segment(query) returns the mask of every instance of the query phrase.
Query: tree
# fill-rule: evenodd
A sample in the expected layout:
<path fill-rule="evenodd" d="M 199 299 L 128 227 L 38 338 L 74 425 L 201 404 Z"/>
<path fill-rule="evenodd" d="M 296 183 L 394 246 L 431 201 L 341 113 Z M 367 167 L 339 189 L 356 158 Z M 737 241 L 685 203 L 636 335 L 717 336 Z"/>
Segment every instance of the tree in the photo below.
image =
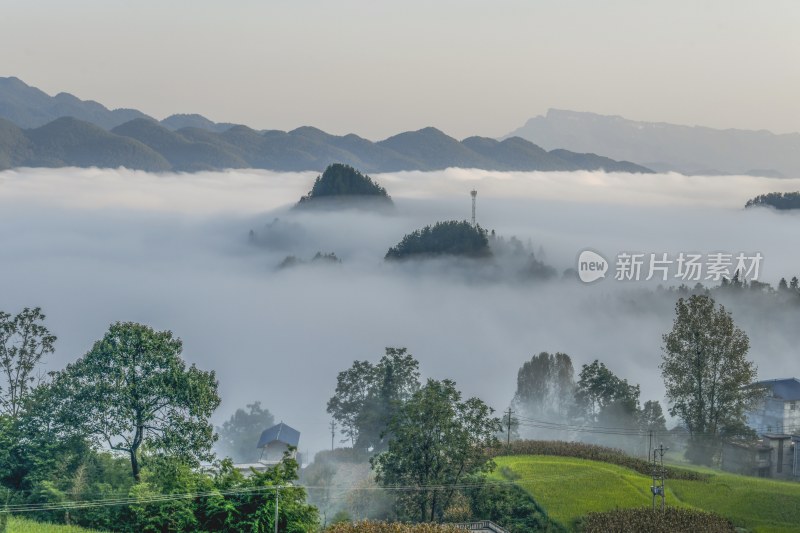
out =
<path fill-rule="evenodd" d="M 591 364 L 583 365 L 579 377 L 576 395 L 576 401 L 580 415 L 590 422 L 596 422 L 601 418 L 607 418 L 610 410 L 631 416 L 638 412 L 640 389 L 639 385 L 631 385 L 624 379 L 618 377 L 601 362 L 594 360 Z"/>
<path fill-rule="evenodd" d="M 201 371 L 193 365 L 189 369 L 181 358 L 182 342 L 169 331 L 155 331 L 146 325 L 119 322 L 112 325 L 102 339 L 96 342 L 88 353 L 53 376 L 50 386 L 53 398 L 59 399 L 62 405 L 58 417 L 63 428 L 73 427 L 95 443 L 129 455 L 133 479 L 140 481 L 140 455 L 143 448 L 154 453 L 163 453 L 193 463 L 214 458 L 210 451 L 216 437 L 208 419 L 220 402 L 214 372 Z"/>
<path fill-rule="evenodd" d="M 328 402 L 327 410 L 340 425 L 344 434 L 349 437 L 354 447 L 364 450 L 379 451 L 385 444 L 387 437 L 385 430 L 393 412 L 419 388 L 419 364 L 405 348 L 386 348 L 385 354 L 375 366 L 367 361 L 355 361 L 351 368 L 338 374 L 335 394 Z"/>
<path fill-rule="evenodd" d="M 756 365 L 746 358 L 749 347 L 749 340 L 746 334 L 734 324 L 731 314 L 707 295 L 694 295 L 687 300 L 680 298 L 676 305 L 676 315 L 672 330 L 663 336 L 661 369 L 671 414 L 680 418 L 690 433 L 695 449 L 688 455 L 696 462 L 709 462 L 713 453 L 708 444 L 727 428 L 743 424 L 745 414 L 763 394 L 763 390 L 749 386 L 756 380 Z"/>
<path fill-rule="evenodd" d="M 519 369 L 517 377 L 517 388 L 514 399 L 515 405 L 530 416 L 538 417 L 547 420 L 562 420 L 567 415 L 574 398 L 575 389 L 573 364 L 568 354 L 559 352 L 552 354 L 542 352 L 534 356 Z"/>
<path fill-rule="evenodd" d="M 33 372 L 45 354 L 53 353 L 56 339 L 43 324 L 46 317 L 38 307 L 31 309 L 26 307 L 18 314 L 12 318 L 10 314 L 0 311 L 0 366 L 3 384 L 0 388 L 0 414 L 5 414 L 16 419 L 35 379 Z"/>
<path fill-rule="evenodd" d="M 656 401 L 649 400 L 644 403 L 639 415 L 641 429 L 646 432 L 651 431 L 658 434 L 666 434 L 666 420 L 663 414 L 663 410 L 660 403 Z"/>
<path fill-rule="evenodd" d="M 473 398 L 462 401 L 461 394 L 451 380 L 429 381 L 394 413 L 388 427 L 392 435 L 386 452 L 372 458 L 371 463 L 379 483 L 385 487 L 398 486 L 414 486 L 415 490 L 400 492 L 397 497 L 402 515 L 421 521 L 435 521 L 441 519 L 457 491 L 457 486 L 471 476 L 491 471 L 494 467 L 489 450 L 499 444 L 495 435 L 501 427 L 500 419 L 492 416 L 493 411 L 481 399 Z"/>
<path fill-rule="evenodd" d="M 237 409 L 231 417 L 223 423 L 222 427 L 217 428 L 219 439 L 217 445 L 218 452 L 221 456 L 232 458 L 235 462 L 250 463 L 258 461 L 261 452 L 256 447 L 261 433 L 266 429 L 274 425 L 274 418 L 268 409 L 261 409 L 261 402 L 257 401 L 246 406 L 247 410 L 241 408 Z"/>

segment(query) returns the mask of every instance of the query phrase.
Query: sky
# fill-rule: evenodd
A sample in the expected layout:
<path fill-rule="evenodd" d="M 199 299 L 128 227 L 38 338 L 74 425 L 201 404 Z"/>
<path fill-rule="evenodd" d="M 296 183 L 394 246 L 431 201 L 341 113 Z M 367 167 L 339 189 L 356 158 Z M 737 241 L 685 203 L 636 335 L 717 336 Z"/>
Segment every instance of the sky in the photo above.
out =
<path fill-rule="evenodd" d="M 518 368 L 540 351 L 568 352 L 577 368 L 598 358 L 618 375 L 642 386 L 642 400 L 665 400 L 659 368 L 661 336 L 671 328 L 676 295 L 650 292 L 655 283 L 615 281 L 611 275 L 590 285 L 575 281 L 525 282 L 508 275 L 515 263 L 501 254 L 487 268 L 446 261 L 397 265 L 384 263 L 383 256 L 404 234 L 436 221 L 470 217 L 470 189 L 477 188 L 477 221 L 507 239 L 514 236 L 559 271 L 575 266 L 579 251 L 589 248 L 611 259 L 619 252 L 760 252 L 764 258 L 759 278 L 775 286 L 779 278 L 799 275 L 800 251 L 795 245 L 800 219 L 797 212 L 781 213 L 766 209 L 743 210 L 745 200 L 762 192 L 800 190 L 800 180 L 729 176 L 604 174 L 600 172 L 508 173 L 458 169 L 373 175 L 392 195 L 397 209 L 390 214 L 359 211 L 298 212 L 287 209 L 314 184 L 315 173 L 280 173 L 256 170 L 186 174 L 154 174 L 125 170 L 71 169 L 23 169 L 0 172 L 0 309 L 14 314 L 26 306 L 41 306 L 58 341 L 42 370 L 57 370 L 86 353 L 114 321 L 134 321 L 172 332 L 184 341 L 184 359 L 216 374 L 223 403 L 213 418 L 218 425 L 240 407 L 257 400 L 276 417 L 301 431 L 301 451 L 318 451 L 330 444 L 325 404 L 334 392 L 337 374 L 357 360 L 378 361 L 386 346 L 405 347 L 419 360 L 423 378 L 453 379 L 466 396 L 479 396 L 499 412 L 507 408 L 513 396 Z M 751 358 L 757 363 L 761 379 L 799 376 L 800 308 L 744 299 L 725 303 L 752 341 Z M 343 263 L 275 268 L 289 254 L 307 261 L 318 251 L 336 253 Z M 247 242 L 250 229 L 257 232 L 259 247 Z"/>
<path fill-rule="evenodd" d="M 227 3 L 210 0 L 139 1 L 107 0 L 2 0 L 0 23 L 0 76 L 15 76 L 51 94 L 63 91 L 113 107 L 134 107 L 160 119 L 174 113 L 200 113 L 216 121 L 243 123 L 258 129 L 291 129 L 308 124 L 339 135 L 352 132 L 374 140 L 431 125 L 459 138 L 475 135 L 500 137 L 550 108 L 621 115 L 631 119 L 725 128 L 766 129 L 778 133 L 800 131 L 800 31 L 800 4 L 794 0 L 728 0 L 649 2 L 638 0 L 436 0 L 377 2 L 370 0 L 235 0 Z"/>

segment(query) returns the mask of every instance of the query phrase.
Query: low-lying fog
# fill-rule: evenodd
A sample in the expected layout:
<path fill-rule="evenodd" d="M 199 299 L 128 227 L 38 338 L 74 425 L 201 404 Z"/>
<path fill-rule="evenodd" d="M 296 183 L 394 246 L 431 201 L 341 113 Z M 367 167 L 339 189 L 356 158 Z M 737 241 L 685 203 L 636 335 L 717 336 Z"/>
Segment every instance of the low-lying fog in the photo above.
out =
<path fill-rule="evenodd" d="M 260 171 L 157 175 L 123 170 L 69 169 L 26 169 L 0 173 L 0 309 L 13 313 L 25 306 L 41 306 L 47 314 L 47 324 L 58 337 L 57 352 L 47 360 L 46 369 L 58 369 L 85 353 L 113 321 L 137 321 L 172 331 L 184 341 L 184 358 L 218 374 L 223 402 L 214 420 L 219 424 L 236 408 L 258 399 L 280 419 L 302 431 L 301 450 L 313 452 L 330 445 L 326 402 L 335 388 L 336 373 L 358 359 L 378 360 L 385 346 L 405 346 L 420 360 L 423 377 L 453 378 L 467 395 L 479 395 L 498 410 L 506 408 L 514 393 L 517 368 L 539 351 L 563 351 L 572 355 L 576 368 L 598 357 L 621 376 L 642 384 L 642 399 L 664 399 L 659 369 L 661 335 L 671 328 L 674 297 L 653 297 L 645 283 L 615 281 L 612 276 L 588 286 L 576 281 L 537 282 L 491 281 L 466 275 L 464 267 L 439 261 L 423 266 L 382 264 L 383 254 L 407 232 L 439 220 L 470 218 L 470 189 L 478 189 L 477 222 L 505 237 L 517 236 L 560 272 L 575 265 L 578 252 L 590 247 L 612 260 L 619 251 L 762 253 L 760 279 L 776 286 L 779 278 L 800 275 L 799 214 L 742 209 L 746 199 L 765 192 L 800 190 L 800 181 L 734 176 L 637 175 L 593 173 L 506 173 L 457 169 L 374 175 L 395 199 L 396 213 L 385 215 L 366 212 L 289 212 L 287 207 L 310 189 L 316 173 L 282 174 Z M 761 311 L 740 304 L 731 306 L 738 324 L 750 335 L 761 378 L 799 376 L 797 311 L 787 307 L 767 320 Z M 275 267 L 289 254 L 308 261 L 317 251 L 336 253 L 342 264 L 313 264 L 279 270 Z M 248 242 L 249 229 L 268 236 L 271 249 Z"/>

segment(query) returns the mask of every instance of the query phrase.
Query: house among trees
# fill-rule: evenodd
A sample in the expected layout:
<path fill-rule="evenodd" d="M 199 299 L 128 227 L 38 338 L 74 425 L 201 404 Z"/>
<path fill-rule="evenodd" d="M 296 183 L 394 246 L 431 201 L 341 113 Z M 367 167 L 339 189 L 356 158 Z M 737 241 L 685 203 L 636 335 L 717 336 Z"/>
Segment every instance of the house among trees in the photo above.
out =
<path fill-rule="evenodd" d="M 747 424 L 759 435 L 759 440 L 748 442 L 728 442 L 723 445 L 721 466 L 725 470 L 742 474 L 774 478 L 800 480 L 800 380 L 795 378 L 760 381 L 752 385 L 765 389 L 765 396 L 754 409 L 746 414 Z"/>
<path fill-rule="evenodd" d="M 764 398 L 753 411 L 747 413 L 747 424 L 759 434 L 769 433 L 800 434 L 800 379 L 794 378 L 759 381 L 753 386 L 762 387 L 767 391 Z"/>
<path fill-rule="evenodd" d="M 300 436 L 300 432 L 282 422 L 263 431 L 258 442 L 257 448 L 262 450 L 260 462 L 270 464 L 279 462 L 284 458 L 284 453 L 291 450 L 290 456 L 295 459 Z"/>
<path fill-rule="evenodd" d="M 725 442 L 722 447 L 721 468 L 726 471 L 746 475 L 800 481 L 800 436 L 780 433 L 766 433 L 760 440 L 749 442 Z"/>

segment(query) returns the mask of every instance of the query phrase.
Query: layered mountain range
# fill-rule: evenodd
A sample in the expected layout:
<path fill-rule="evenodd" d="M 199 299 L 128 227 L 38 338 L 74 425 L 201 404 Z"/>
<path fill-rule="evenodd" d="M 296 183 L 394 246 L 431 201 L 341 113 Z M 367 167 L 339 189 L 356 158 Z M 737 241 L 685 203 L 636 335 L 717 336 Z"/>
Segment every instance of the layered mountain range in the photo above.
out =
<path fill-rule="evenodd" d="M 384 172 L 410 170 L 436 170 L 452 167 L 529 171 L 601 170 L 624 172 L 651 172 L 649 168 L 625 161 L 617 161 L 590 153 L 577 153 L 561 149 L 546 150 L 518 136 L 500 141 L 484 137 L 472 137 L 459 141 L 434 128 L 401 133 L 376 143 L 355 135 L 336 136 L 312 127 L 302 127 L 291 131 L 267 130 L 257 131 L 246 126 L 214 122 L 199 115 L 173 115 L 160 121 L 134 109 L 108 109 L 95 101 L 85 101 L 66 93 L 50 96 L 16 78 L 0 78 L 0 169 L 20 167 L 122 167 L 152 171 L 195 171 L 234 168 L 258 168 L 285 171 L 320 171 L 332 163 L 346 163 L 366 172 Z"/>

